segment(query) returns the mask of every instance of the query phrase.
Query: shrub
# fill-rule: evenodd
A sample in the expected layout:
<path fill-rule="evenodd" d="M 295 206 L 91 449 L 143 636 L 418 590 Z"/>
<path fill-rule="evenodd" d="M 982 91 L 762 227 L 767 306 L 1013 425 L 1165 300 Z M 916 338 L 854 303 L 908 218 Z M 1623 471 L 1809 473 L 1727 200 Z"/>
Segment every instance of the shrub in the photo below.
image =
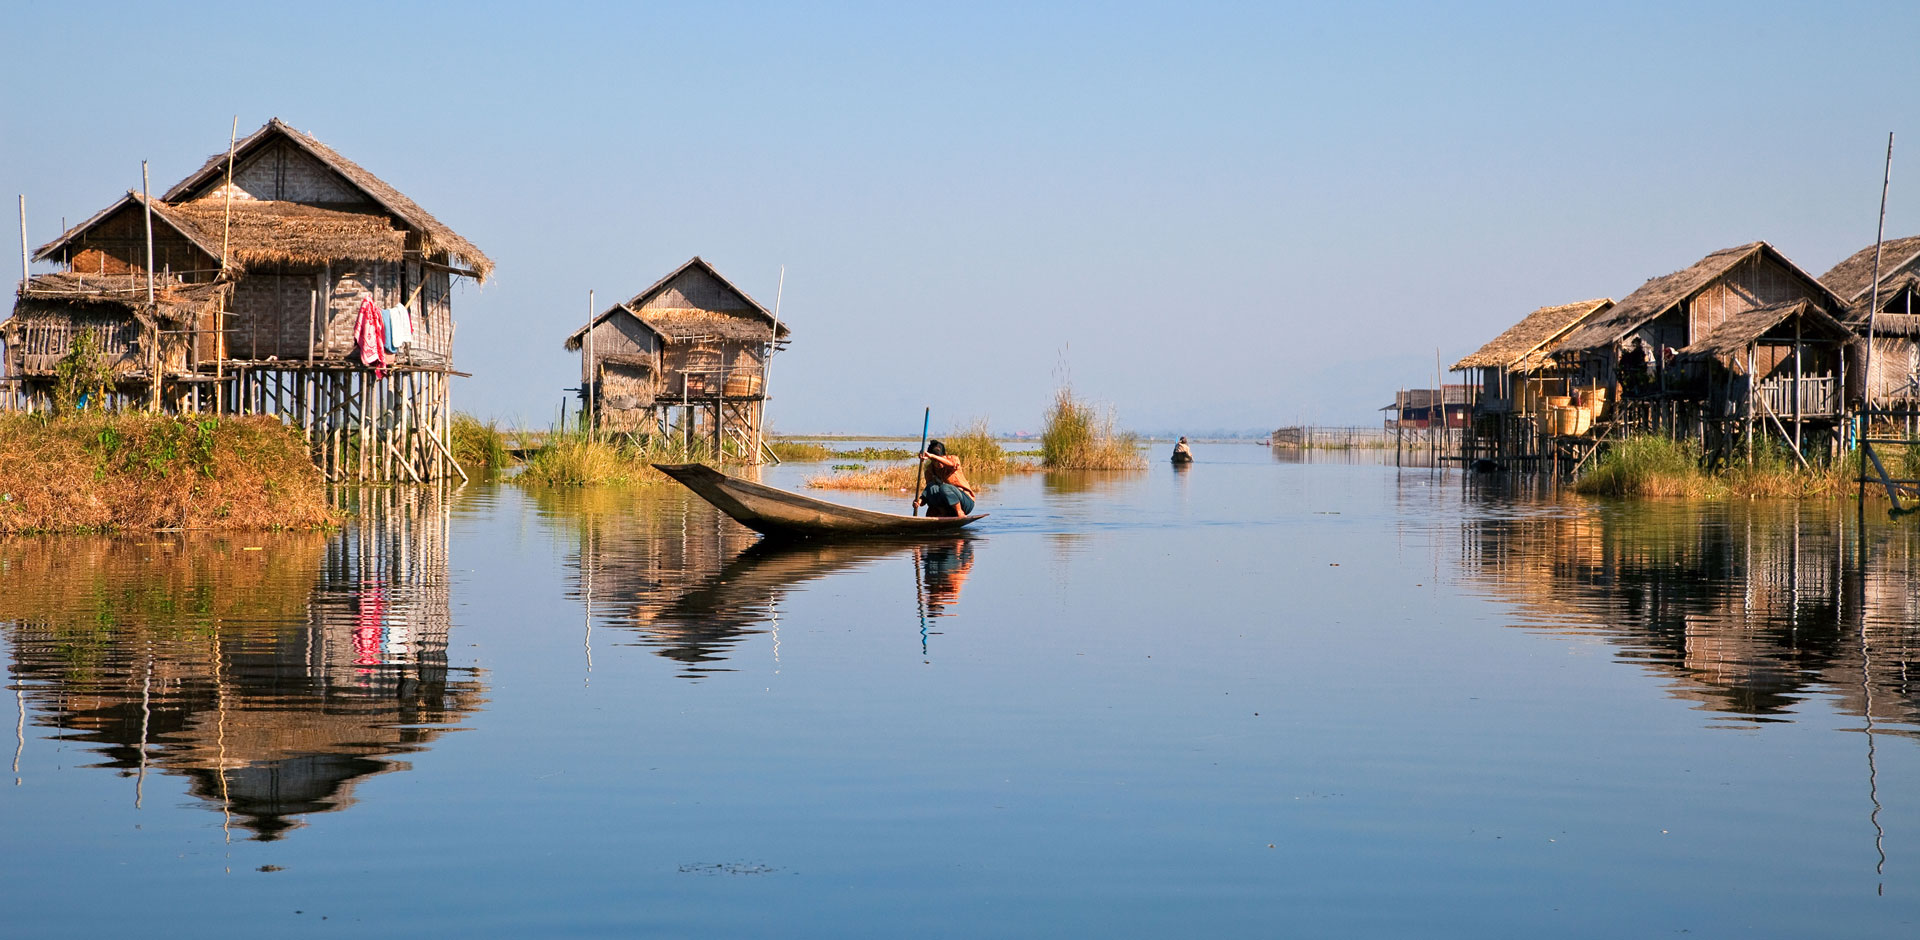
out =
<path fill-rule="evenodd" d="M 494 421 L 482 422 L 470 414 L 458 413 L 453 416 L 451 423 L 452 451 L 456 461 L 467 469 L 496 470 L 511 464 L 512 458 L 505 442 L 505 436 Z"/>

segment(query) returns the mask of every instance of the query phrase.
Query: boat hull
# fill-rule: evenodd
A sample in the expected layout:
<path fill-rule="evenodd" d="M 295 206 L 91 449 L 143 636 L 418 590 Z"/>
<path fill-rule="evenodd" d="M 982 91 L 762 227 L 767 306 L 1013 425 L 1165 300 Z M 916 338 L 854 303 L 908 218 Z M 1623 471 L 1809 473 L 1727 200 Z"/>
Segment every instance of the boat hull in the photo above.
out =
<path fill-rule="evenodd" d="M 731 477 L 702 464 L 657 464 L 653 465 L 744 526 L 774 538 L 822 538 L 873 535 L 906 535 L 951 532 L 985 517 L 985 513 L 959 517 L 904 516 L 846 506 Z"/>

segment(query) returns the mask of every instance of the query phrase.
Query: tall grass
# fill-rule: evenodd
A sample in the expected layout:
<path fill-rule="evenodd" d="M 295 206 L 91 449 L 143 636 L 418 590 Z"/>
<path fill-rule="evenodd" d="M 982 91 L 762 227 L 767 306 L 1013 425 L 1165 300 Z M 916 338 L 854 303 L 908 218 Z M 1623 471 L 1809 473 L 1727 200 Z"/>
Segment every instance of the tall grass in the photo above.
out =
<path fill-rule="evenodd" d="M 1140 451 L 1136 434 L 1115 431 L 1116 419 L 1111 409 L 1103 410 L 1089 403 L 1076 399 L 1070 388 L 1062 387 L 1057 391 L 1053 405 L 1047 412 L 1041 438 L 1042 463 L 1047 469 L 1108 470 L 1145 468 L 1146 462 Z"/>
<path fill-rule="evenodd" d="M 465 469 L 497 470 L 510 464 L 512 459 L 505 441 L 505 435 L 493 420 L 482 422 L 474 416 L 466 413 L 455 413 L 451 422 L 452 452 L 456 461 Z"/>
<path fill-rule="evenodd" d="M 712 463 L 710 450 L 697 441 L 691 448 L 682 445 L 680 439 L 668 436 L 640 438 L 591 436 L 581 432 L 557 431 L 548 434 L 542 447 L 527 457 L 521 471 L 512 478 L 515 482 L 532 486 L 659 485 L 672 483 L 671 479 L 653 468 L 652 463 Z"/>
<path fill-rule="evenodd" d="M 1768 437 L 1755 442 L 1750 461 L 1744 454 L 1716 474 L 1705 469 L 1706 458 L 1698 444 L 1655 436 L 1638 436 L 1614 443 L 1574 485 L 1575 491 L 1590 495 L 1660 497 L 1690 497 L 1805 498 L 1841 495 L 1856 475 L 1857 459 L 1843 460 L 1828 466 L 1816 464 L 1804 468 L 1784 443 Z"/>
<path fill-rule="evenodd" d="M 984 473 L 1002 469 L 1008 462 L 1008 455 L 989 430 L 987 419 L 976 419 L 941 439 L 949 455 L 960 459 L 964 471 L 976 473 Z"/>
<path fill-rule="evenodd" d="M 1599 457 L 1594 466 L 1575 482 L 1574 491 L 1590 495 L 1627 496 L 1684 496 L 1707 495 L 1710 480 L 1702 467 L 1700 448 L 1691 441 L 1677 441 L 1657 436 L 1636 436 L 1614 443 Z"/>

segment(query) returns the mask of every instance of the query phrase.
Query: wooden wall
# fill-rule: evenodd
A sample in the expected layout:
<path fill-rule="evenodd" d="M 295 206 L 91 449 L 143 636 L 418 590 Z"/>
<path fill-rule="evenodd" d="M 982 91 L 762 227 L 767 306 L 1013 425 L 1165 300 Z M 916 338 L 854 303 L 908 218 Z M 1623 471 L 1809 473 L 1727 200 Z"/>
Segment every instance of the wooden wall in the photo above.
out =
<path fill-rule="evenodd" d="M 591 346 L 582 337 L 581 362 L 581 381 L 591 381 L 594 366 L 611 356 L 653 355 L 659 353 L 660 345 L 656 334 L 631 315 L 622 310 L 596 324 L 591 331 Z M 595 363 L 587 362 L 587 352 L 591 348 Z"/>
<path fill-rule="evenodd" d="M 144 274 L 146 267 L 145 209 L 136 205 L 129 205 L 114 213 L 80 237 L 68 251 L 66 262 L 70 271 L 81 274 Z M 185 281 L 210 281 L 218 274 L 219 260 L 211 257 L 156 217 L 153 228 L 155 272 L 170 272 Z"/>
<path fill-rule="evenodd" d="M 1689 318 L 1687 342 L 1700 338 L 1730 317 L 1759 307 L 1805 299 L 1823 302 L 1820 292 L 1790 270 L 1761 252 L 1742 262 L 1697 295 L 1687 305 Z"/>

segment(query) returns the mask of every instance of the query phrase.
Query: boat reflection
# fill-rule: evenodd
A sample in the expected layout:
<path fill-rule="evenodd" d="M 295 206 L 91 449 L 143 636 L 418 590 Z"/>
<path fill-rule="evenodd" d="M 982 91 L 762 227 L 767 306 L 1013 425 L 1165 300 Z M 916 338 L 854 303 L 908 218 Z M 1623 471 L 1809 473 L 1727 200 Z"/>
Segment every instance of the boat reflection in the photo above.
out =
<path fill-rule="evenodd" d="M 1617 657 L 1667 677 L 1672 694 L 1737 722 L 1783 721 L 1799 703 L 1816 696 L 1831 699 L 1842 712 L 1897 726 L 1878 729 L 1912 736 L 1920 725 L 1920 695 L 1907 678 L 1920 663 L 1920 641 L 1911 627 L 1920 620 L 1920 533 L 1912 525 L 1857 518 L 1842 506 L 1820 503 L 1645 502 L 1594 506 L 1571 503 L 1555 514 L 1492 512 L 1465 525 L 1462 549 L 1464 576 L 1496 596 L 1519 604 L 1526 626 L 1602 637 L 1618 649 Z"/>
<path fill-rule="evenodd" d="M 336 534 L 294 533 L 229 536 L 178 533 L 114 538 L 17 539 L 0 543 L 0 625 L 12 650 L 11 674 L 26 723 L 54 729 L 54 737 L 85 744 L 104 758 L 98 765 L 134 778 L 134 801 L 143 802 L 153 774 L 185 777 L 188 791 L 223 814 L 223 825 L 269 841 L 303 824 L 303 816 L 352 806 L 356 784 L 369 776 L 410 767 L 396 757 L 422 749 L 480 707 L 484 690 L 474 675 L 448 668 L 447 517 L 444 496 L 431 491 L 371 490 L 340 494 L 357 514 L 353 524 Z"/>
<path fill-rule="evenodd" d="M 923 618 L 949 615 L 974 564 L 976 537 L 960 536 L 786 542 L 762 539 L 697 500 L 677 493 L 630 497 L 617 503 L 553 505 L 552 519 L 578 521 L 580 547 L 572 563 L 579 575 L 574 594 L 588 608 L 589 627 L 625 627 L 637 632 L 637 644 L 681 665 L 680 677 L 694 679 L 731 670 L 725 663 L 744 639 L 777 630 L 783 598 L 806 583 L 862 569 L 893 559 L 913 560 L 918 610 Z M 906 602 L 903 571 L 900 600 Z"/>

